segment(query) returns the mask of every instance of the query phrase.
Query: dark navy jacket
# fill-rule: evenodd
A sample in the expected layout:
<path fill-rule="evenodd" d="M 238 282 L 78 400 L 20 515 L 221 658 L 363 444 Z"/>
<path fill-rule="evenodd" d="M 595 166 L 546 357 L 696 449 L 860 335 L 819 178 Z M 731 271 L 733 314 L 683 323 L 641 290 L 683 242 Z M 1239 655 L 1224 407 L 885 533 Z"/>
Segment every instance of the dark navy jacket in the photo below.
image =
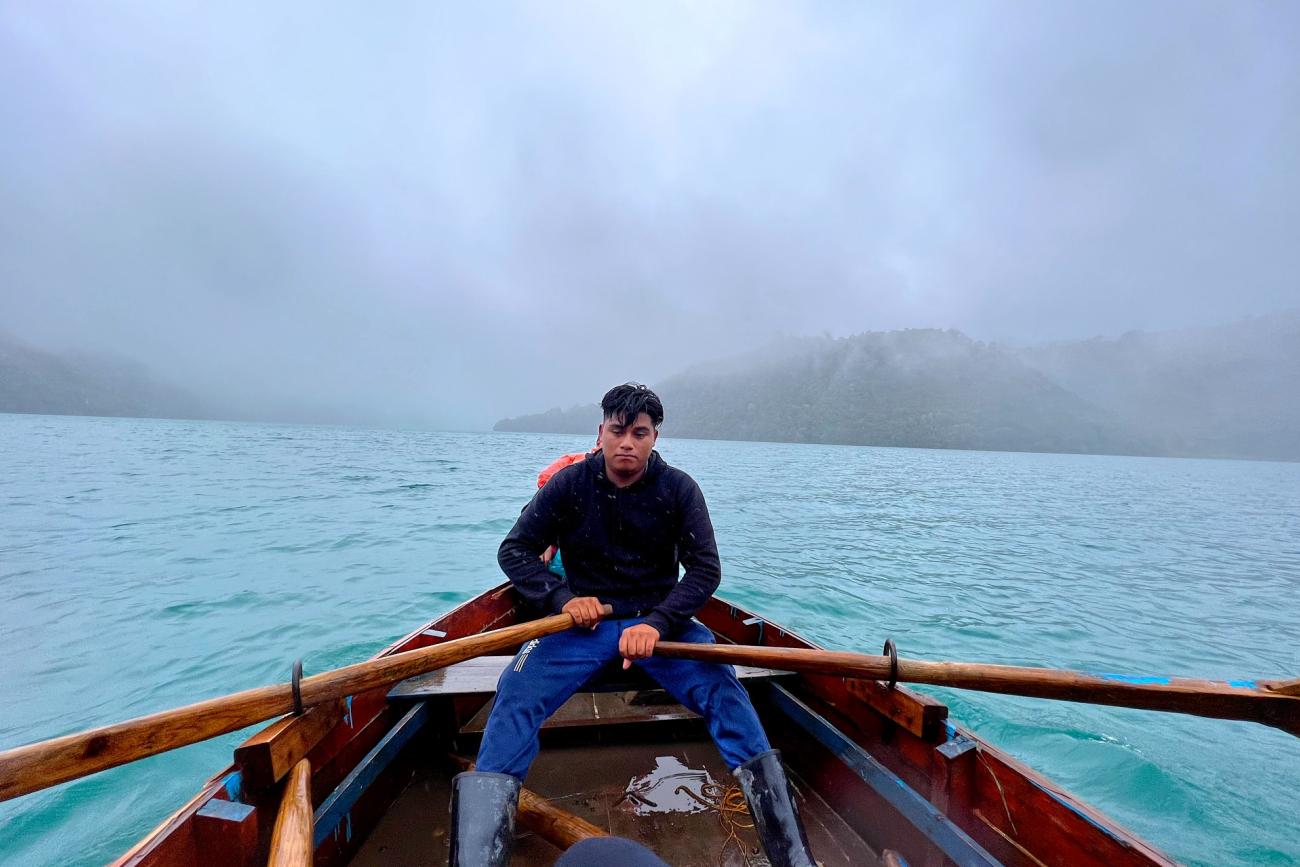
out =
<path fill-rule="evenodd" d="M 720 562 L 708 509 L 698 485 L 689 475 L 667 464 L 656 451 L 651 454 L 644 476 L 635 483 L 621 490 L 606 478 L 603 452 L 596 451 L 581 462 L 558 471 L 526 506 L 499 549 L 498 563 L 522 596 L 538 608 L 556 613 L 575 596 L 593 596 L 613 605 L 616 618 L 648 613 L 645 620 L 667 639 L 700 609 L 720 584 Z M 538 557 L 550 544 L 559 544 L 568 581 L 551 573 Z M 686 569 L 679 582 L 679 564 Z"/>

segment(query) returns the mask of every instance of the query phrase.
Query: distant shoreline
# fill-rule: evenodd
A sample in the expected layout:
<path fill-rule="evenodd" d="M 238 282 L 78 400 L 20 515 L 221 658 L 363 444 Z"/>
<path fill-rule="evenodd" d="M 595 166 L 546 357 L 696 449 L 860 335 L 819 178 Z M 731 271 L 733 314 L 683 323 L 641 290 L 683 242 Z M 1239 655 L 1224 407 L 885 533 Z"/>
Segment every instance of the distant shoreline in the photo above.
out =
<path fill-rule="evenodd" d="M 209 417 L 197 418 L 159 416 L 95 415 L 73 413 L 18 412 L 3 410 L 0 415 L 57 418 L 73 418 L 130 421 L 199 422 L 223 424 L 344 429 L 437 434 L 554 436 L 561 437 L 590 437 L 593 432 L 509 431 L 486 429 L 464 429 L 387 426 L 370 424 L 331 422 L 317 422 Z M 1083 457 L 1110 457 L 1181 460 L 1228 461 L 1289 464 L 1300 463 L 1300 459 L 1245 457 L 1218 455 L 1194 455 L 1053 451 L 1013 449 L 959 448 L 915 445 L 847 443 L 843 442 L 746 439 L 724 439 L 675 434 L 669 431 L 662 434 L 665 440 L 684 440 L 751 444 L 899 450 L 949 451 L 966 453 L 1059 455 Z"/>
<path fill-rule="evenodd" d="M 1289 464 L 1300 463 L 1300 458 L 1276 458 L 1189 454 L 1156 454 L 1112 452 L 1051 451 L 1040 450 L 945 447 L 917 445 L 878 444 L 814 441 L 743 439 L 725 439 L 676 434 L 666 431 L 661 434 L 664 440 L 688 440 L 710 442 L 748 443 L 774 445 L 825 446 L 848 448 L 939 451 L 948 451 L 968 453 L 1061 455 L 1085 457 L 1113 457 L 1182 460 L 1237 461 Z M 494 430 L 487 432 L 497 434 L 540 436 L 589 436 L 587 432 L 570 432 L 503 430 Z"/>

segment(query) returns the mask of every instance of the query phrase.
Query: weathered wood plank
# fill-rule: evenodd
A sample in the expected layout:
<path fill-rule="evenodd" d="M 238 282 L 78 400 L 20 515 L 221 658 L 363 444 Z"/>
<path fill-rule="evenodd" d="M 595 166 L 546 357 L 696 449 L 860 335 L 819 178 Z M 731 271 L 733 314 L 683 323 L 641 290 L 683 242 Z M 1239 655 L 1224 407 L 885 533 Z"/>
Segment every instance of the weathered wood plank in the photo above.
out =
<path fill-rule="evenodd" d="M 947 706 L 931 697 L 916 693 L 904 694 L 877 681 L 860 679 L 845 679 L 845 689 L 849 695 L 864 702 L 878 712 L 914 735 L 929 742 L 940 742 L 945 736 L 945 725 L 948 714 Z"/>
<path fill-rule="evenodd" d="M 344 704 L 341 700 L 309 709 L 301 716 L 287 716 L 250 737 L 234 751 L 235 763 L 242 771 L 244 784 L 254 790 L 266 789 L 276 784 L 327 735 L 343 716 Z"/>
<path fill-rule="evenodd" d="M 584 693 L 573 695 L 544 722 L 541 728 L 547 730 L 597 725 L 606 726 L 636 723 L 665 722 L 697 718 L 696 714 L 672 700 L 660 703 L 643 703 L 638 701 L 638 693 Z M 460 729 L 462 733 L 471 734 L 484 732 L 492 704 L 487 704 Z"/>
<path fill-rule="evenodd" d="M 493 694 L 501 674 L 514 658 L 513 656 L 483 656 L 401 681 L 388 692 L 389 700 L 420 701 L 443 695 Z M 746 666 L 736 666 L 737 677 L 743 680 L 784 676 L 788 673 L 771 669 Z M 627 684 L 612 681 L 607 688 L 593 691 L 627 691 Z"/>

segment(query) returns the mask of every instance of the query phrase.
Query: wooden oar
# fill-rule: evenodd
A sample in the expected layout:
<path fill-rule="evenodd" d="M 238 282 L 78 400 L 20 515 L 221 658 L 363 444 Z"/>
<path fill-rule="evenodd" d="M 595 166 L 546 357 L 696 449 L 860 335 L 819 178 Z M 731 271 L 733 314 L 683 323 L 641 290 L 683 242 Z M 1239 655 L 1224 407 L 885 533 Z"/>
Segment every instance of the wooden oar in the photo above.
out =
<path fill-rule="evenodd" d="M 1294 696 L 1300 696 L 1300 678 L 1295 679 L 1278 681 L 1267 681 L 1262 683 L 1263 687 L 1271 691 L 1285 695 Z"/>
<path fill-rule="evenodd" d="M 225 734 L 292 711 L 294 704 L 291 684 L 260 687 L 123 722 L 0 752 L 0 802 L 149 756 Z M 573 627 L 573 620 L 570 614 L 561 614 L 449 641 L 435 646 L 394 654 L 304 678 L 299 682 L 302 705 L 307 707 L 388 685 L 407 678 Z"/>
<path fill-rule="evenodd" d="M 283 793 L 273 829 L 267 867 L 310 867 L 313 860 L 313 815 L 311 799 L 311 765 L 305 758 L 297 762 L 291 771 Z"/>
<path fill-rule="evenodd" d="M 521 788 L 518 802 L 517 815 L 521 825 L 561 849 L 566 850 L 581 840 L 610 835 L 591 822 L 553 805 L 549 801 L 526 788 Z"/>
<path fill-rule="evenodd" d="M 845 677 L 904 682 L 1188 714 L 1217 718 L 1246 720 L 1270 725 L 1300 736 L 1300 697 L 1290 692 L 1295 682 L 1212 681 L 1177 678 L 1087 674 L 1073 671 L 959 662 L 934 662 L 899 658 L 894 673 L 890 657 L 807 649 L 659 642 L 654 651 L 655 655 Z"/>
<path fill-rule="evenodd" d="M 526 788 L 521 788 L 517 806 L 517 819 L 524 828 L 536 834 L 564 851 L 581 840 L 597 837 L 610 836 L 606 831 L 582 818 L 551 804 L 548 800 Z M 476 765 L 463 757 L 451 755 L 453 762 L 463 770 L 473 770 Z"/>

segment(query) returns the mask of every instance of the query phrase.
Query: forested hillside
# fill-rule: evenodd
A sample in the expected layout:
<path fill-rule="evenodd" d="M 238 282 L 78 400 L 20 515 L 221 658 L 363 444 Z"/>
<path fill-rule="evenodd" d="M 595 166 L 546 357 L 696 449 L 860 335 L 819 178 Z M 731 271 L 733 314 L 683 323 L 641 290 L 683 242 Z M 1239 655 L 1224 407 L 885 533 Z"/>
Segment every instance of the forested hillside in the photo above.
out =
<path fill-rule="evenodd" d="M 968 449 L 1300 459 L 1300 314 L 1283 314 L 1222 327 L 1061 343 L 1024 349 L 978 342 L 956 331 L 912 330 L 786 341 L 760 353 L 693 368 L 656 384 L 667 408 L 664 434 L 684 437 Z M 496 430 L 587 433 L 600 419 L 596 406 L 591 405 L 502 420 Z"/>

